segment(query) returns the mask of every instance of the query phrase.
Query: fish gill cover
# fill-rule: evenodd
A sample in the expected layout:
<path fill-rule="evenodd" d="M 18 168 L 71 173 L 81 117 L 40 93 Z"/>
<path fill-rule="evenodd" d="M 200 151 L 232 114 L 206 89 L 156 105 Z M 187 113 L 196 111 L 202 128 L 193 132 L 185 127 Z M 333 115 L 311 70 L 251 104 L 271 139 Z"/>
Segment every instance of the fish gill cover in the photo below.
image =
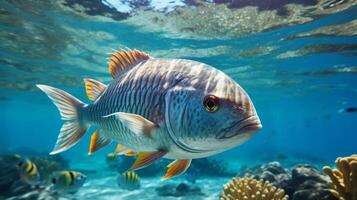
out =
<path fill-rule="evenodd" d="M 89 198 L 108 199 L 112 198 L 131 199 L 218 199 L 224 185 L 236 175 L 240 178 L 247 177 L 271 182 L 275 187 L 283 189 L 290 199 L 334 199 L 332 190 L 336 190 L 331 179 L 321 171 L 323 165 L 334 166 L 335 157 L 345 157 L 357 152 L 356 143 L 357 73 L 357 9 L 355 0 L 300 0 L 296 1 L 260 0 L 174 0 L 170 1 L 158 0 L 97 0 L 91 1 L 75 0 L 45 1 L 5 0 L 0 2 L 0 95 L 1 117 L 0 153 L 5 155 L 0 156 L 0 198 L 20 199 L 33 198 L 71 198 L 84 199 Z M 147 168 L 137 171 L 141 179 L 141 188 L 133 191 L 126 191 L 116 185 L 117 174 L 129 169 L 136 156 L 126 157 L 110 154 L 116 149 L 114 143 L 89 157 L 87 153 L 90 141 L 89 134 L 72 149 L 58 157 L 48 157 L 49 153 L 55 142 L 62 123 L 55 108 L 34 84 L 45 84 L 66 90 L 86 103 L 90 102 L 85 95 L 83 78 L 92 78 L 106 84 L 112 81 L 108 68 L 108 53 L 127 47 L 143 51 L 156 58 L 182 58 L 206 63 L 222 71 L 239 83 L 248 93 L 258 113 L 264 128 L 243 145 L 212 158 L 194 159 L 185 174 L 163 182 L 159 180 L 165 173 L 169 160 L 161 160 Z M 76 194 L 58 194 L 51 186 L 51 173 L 64 170 L 80 171 L 89 177 Z M 23 181 L 16 167 L 17 163 L 15 153 L 36 164 L 41 180 L 38 185 L 32 186 Z M 348 192 L 357 191 L 351 187 Z"/>

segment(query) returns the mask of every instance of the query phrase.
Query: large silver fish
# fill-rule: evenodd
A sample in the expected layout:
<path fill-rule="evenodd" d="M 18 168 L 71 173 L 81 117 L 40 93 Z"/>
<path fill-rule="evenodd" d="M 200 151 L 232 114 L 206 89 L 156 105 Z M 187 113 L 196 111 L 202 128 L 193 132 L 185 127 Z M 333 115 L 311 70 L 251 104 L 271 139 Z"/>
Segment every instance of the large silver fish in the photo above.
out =
<path fill-rule="evenodd" d="M 153 58 L 139 50 L 127 50 L 129 51 L 114 52 L 110 57 L 109 68 L 113 80 L 108 86 L 93 79 L 86 79 L 85 84 L 87 95 L 94 103 L 88 104 L 84 103 L 64 91 L 45 85 L 36 85 L 45 92 L 59 109 L 62 119 L 66 121 L 62 127 L 56 144 L 51 154 L 56 154 L 64 151 L 76 144 L 91 126 L 98 128 L 92 136 L 89 152 L 90 154 L 105 146 L 114 140 L 122 144 L 129 150 L 138 152 L 137 159 L 129 170 L 133 170 L 145 167 L 162 157 L 176 160 L 169 165 L 164 179 L 181 174 L 189 167 L 192 159 L 206 157 L 213 155 L 234 147 L 244 142 L 262 127 L 261 123 L 252 102 L 246 92 L 233 80 L 222 72 L 208 65 L 190 60 Z"/>

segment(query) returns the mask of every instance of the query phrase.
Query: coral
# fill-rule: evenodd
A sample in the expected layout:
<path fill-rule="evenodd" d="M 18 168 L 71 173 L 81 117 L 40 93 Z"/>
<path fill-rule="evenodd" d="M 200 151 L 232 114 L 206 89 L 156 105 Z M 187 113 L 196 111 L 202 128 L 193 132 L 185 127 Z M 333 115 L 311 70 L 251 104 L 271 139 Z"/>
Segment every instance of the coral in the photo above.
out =
<path fill-rule="evenodd" d="M 339 200 L 357 200 L 357 154 L 356 154 L 349 157 L 337 158 L 335 162 L 336 164 L 337 169 L 331 169 L 331 168 L 327 166 L 323 167 L 324 172 L 330 177 L 333 183 L 333 188 L 331 191 L 332 194 L 336 196 Z"/>
<path fill-rule="evenodd" d="M 283 189 L 277 188 L 267 181 L 258 180 L 248 177 L 241 178 L 238 177 L 234 178 L 228 183 L 224 187 L 224 191 L 221 193 L 220 198 L 222 200 L 245 200 L 249 199 L 266 200 L 287 200 L 288 198 Z"/>

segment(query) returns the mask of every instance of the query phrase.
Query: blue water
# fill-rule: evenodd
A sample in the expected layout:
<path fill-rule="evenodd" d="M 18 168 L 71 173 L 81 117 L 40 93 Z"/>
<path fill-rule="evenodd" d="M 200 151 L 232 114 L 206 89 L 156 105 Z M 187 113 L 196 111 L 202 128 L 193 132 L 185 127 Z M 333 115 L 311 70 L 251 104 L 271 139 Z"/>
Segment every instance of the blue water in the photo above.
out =
<path fill-rule="evenodd" d="M 336 157 L 349 155 L 357 153 L 357 112 L 338 112 L 349 107 L 357 107 L 357 7 L 352 5 L 337 8 L 333 11 L 319 15 L 310 15 L 312 19 L 306 22 L 278 25 L 265 30 L 238 34 L 232 36 L 216 33 L 182 32 L 178 29 L 170 30 L 165 28 L 148 30 L 152 21 L 143 22 L 147 27 L 136 23 L 133 17 L 123 20 L 115 20 L 100 15 L 92 16 L 65 6 L 58 7 L 49 3 L 11 2 L 5 1 L 1 3 L 0 34 L 0 125 L 1 129 L 0 142 L 0 152 L 5 153 L 12 152 L 25 147 L 37 152 L 50 152 L 54 145 L 62 123 L 56 108 L 42 92 L 35 88 L 35 84 L 46 84 L 60 88 L 87 102 L 82 78 L 93 78 L 109 83 L 112 78 L 107 71 L 107 53 L 120 47 L 126 47 L 138 49 L 148 53 L 154 57 L 182 58 L 200 61 L 218 68 L 232 77 L 247 91 L 254 103 L 263 125 L 263 129 L 241 146 L 215 156 L 215 158 L 225 160 L 233 170 L 238 171 L 239 167 L 245 165 L 251 166 L 276 160 L 282 154 L 288 157 L 283 162 L 288 166 L 301 162 L 310 163 L 320 166 L 333 163 Z M 115 148 L 115 143 L 91 157 L 87 156 L 90 134 L 86 134 L 78 144 L 63 154 L 73 165 L 96 170 L 100 170 L 105 167 L 104 156 Z M 104 175 L 109 181 L 103 181 L 104 186 L 113 189 L 115 183 L 104 185 L 110 181 L 115 181 Z M 217 195 L 221 187 L 210 189 Z M 86 196 L 89 189 L 81 191 L 81 195 Z M 323 30 L 318 33 L 310 35 L 306 34 L 318 30 Z M 171 13 L 160 13 L 165 16 Z M 337 28 L 325 29 L 332 26 Z"/>

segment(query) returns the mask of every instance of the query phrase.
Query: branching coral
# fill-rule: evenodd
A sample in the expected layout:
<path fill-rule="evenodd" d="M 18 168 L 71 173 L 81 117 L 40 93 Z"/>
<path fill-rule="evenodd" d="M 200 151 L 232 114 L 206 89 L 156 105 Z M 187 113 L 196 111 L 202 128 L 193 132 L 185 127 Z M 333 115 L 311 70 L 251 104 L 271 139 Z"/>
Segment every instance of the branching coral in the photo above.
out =
<path fill-rule="evenodd" d="M 356 154 L 349 157 L 339 158 L 337 158 L 335 162 L 336 164 L 337 169 L 332 169 L 326 165 L 323 169 L 326 174 L 330 177 L 333 183 L 333 189 L 330 191 L 340 200 L 357 200 L 357 154 Z"/>
<path fill-rule="evenodd" d="M 246 177 L 244 178 L 234 178 L 228 183 L 224 186 L 224 191 L 221 193 L 220 198 L 222 200 L 287 200 L 288 198 L 283 189 L 277 188 L 267 181 L 263 182 L 262 180 L 258 180 L 251 178 Z"/>

